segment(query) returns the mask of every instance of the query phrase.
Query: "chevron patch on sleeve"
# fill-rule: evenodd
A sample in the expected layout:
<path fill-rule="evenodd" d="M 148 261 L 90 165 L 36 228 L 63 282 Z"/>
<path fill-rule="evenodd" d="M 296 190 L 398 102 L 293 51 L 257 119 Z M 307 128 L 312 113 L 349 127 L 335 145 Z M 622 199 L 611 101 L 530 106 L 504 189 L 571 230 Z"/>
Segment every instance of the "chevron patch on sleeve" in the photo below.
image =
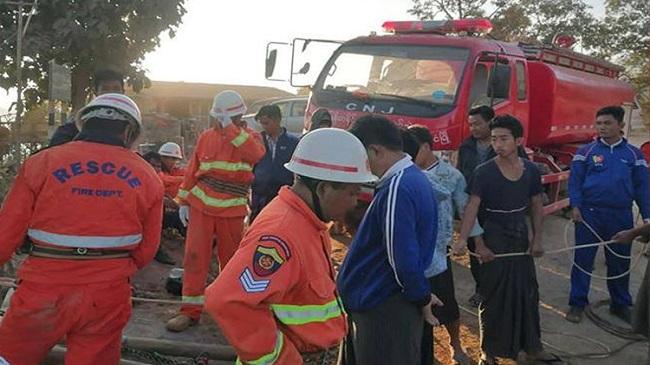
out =
<path fill-rule="evenodd" d="M 239 278 L 241 284 L 244 290 L 248 293 L 253 293 L 262 292 L 266 290 L 271 280 L 256 280 L 253 276 L 249 268 L 247 266 L 242 273 Z"/>

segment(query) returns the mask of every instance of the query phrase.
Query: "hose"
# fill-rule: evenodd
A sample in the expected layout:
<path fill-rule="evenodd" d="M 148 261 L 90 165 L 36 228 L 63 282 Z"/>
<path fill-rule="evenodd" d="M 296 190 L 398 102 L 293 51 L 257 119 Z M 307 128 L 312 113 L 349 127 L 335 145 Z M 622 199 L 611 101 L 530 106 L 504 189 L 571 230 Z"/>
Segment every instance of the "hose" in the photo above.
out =
<path fill-rule="evenodd" d="M 608 304 L 611 302 L 608 300 L 602 300 L 592 304 L 588 305 L 585 309 L 585 315 L 593 322 L 599 327 L 607 332 L 617 336 L 618 337 L 630 340 L 641 341 L 647 341 L 646 337 L 640 334 L 635 333 L 629 328 L 622 327 L 614 324 L 604 319 L 597 314 L 596 309 Z"/>

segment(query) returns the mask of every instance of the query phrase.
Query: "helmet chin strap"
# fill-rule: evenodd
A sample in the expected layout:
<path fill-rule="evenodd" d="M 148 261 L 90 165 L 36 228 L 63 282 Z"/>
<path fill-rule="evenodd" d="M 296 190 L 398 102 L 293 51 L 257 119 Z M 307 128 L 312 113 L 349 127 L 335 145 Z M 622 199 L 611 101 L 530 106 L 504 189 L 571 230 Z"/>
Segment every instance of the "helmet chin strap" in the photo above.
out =
<path fill-rule="evenodd" d="M 321 181 L 310 179 L 304 179 L 299 176 L 300 181 L 304 183 L 307 187 L 311 193 L 312 197 L 314 211 L 316 215 L 321 221 L 325 222 L 329 221 L 324 217 L 322 210 L 319 197 L 316 191 L 318 185 Z"/>

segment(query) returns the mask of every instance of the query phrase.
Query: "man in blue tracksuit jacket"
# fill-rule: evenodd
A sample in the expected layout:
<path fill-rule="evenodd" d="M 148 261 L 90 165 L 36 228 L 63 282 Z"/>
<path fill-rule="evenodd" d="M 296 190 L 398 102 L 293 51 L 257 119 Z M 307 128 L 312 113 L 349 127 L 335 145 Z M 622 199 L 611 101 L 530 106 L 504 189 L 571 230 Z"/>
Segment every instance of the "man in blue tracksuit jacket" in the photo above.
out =
<path fill-rule="evenodd" d="M 579 149 L 573 159 L 569 184 L 569 192 L 573 218 L 576 223 L 575 230 L 576 245 L 593 243 L 610 240 L 617 232 L 632 228 L 634 224 L 632 205 L 635 201 L 645 222 L 650 218 L 650 192 L 648 182 L 648 165 L 640 150 L 630 144 L 621 135 L 623 124 L 624 110 L 618 106 L 604 107 L 596 113 L 596 127 L 599 138 Z M 581 268 L 590 273 L 593 267 L 597 247 L 575 250 L 575 262 L 571 275 L 570 309 L 565 319 L 576 323 L 581 321 L 583 310 L 587 303 L 591 277 L 579 269 Z M 629 274 L 620 278 L 606 281 L 611 299 L 609 312 L 630 323 L 631 313 L 629 307 L 632 303 L 629 291 Z M 629 271 L 630 260 L 618 256 L 629 256 L 631 249 L 630 244 L 610 244 L 605 249 L 607 268 L 607 276 L 613 277 Z M 589 226 L 597 233 L 600 239 L 590 231 Z"/>
<path fill-rule="evenodd" d="M 337 285 L 344 305 L 353 325 L 346 341 L 345 364 L 419 364 L 423 319 L 432 324 L 436 322 L 431 312 L 431 305 L 440 305 L 439 301 L 431 293 L 429 284 L 424 272 L 432 259 L 437 235 L 437 206 L 430 183 L 420 170 L 402 150 L 402 142 L 400 132 L 396 125 L 381 116 L 365 116 L 356 121 L 349 131 L 361 140 L 368 151 L 370 167 L 373 173 L 380 177 L 373 200 L 358 230 L 339 273 Z"/>
<path fill-rule="evenodd" d="M 292 185 L 294 179 L 294 175 L 284 167 L 285 163 L 289 162 L 298 143 L 299 137 L 289 134 L 285 128 L 281 126 L 282 117 L 280 108 L 276 105 L 266 105 L 261 108 L 255 117 L 265 130 L 261 133 L 266 152 L 264 156 L 254 167 L 253 171 L 255 176 L 252 184 L 251 213 L 249 222 L 252 223 L 255 218 L 267 204 L 277 196 L 281 187 L 285 185 Z"/>

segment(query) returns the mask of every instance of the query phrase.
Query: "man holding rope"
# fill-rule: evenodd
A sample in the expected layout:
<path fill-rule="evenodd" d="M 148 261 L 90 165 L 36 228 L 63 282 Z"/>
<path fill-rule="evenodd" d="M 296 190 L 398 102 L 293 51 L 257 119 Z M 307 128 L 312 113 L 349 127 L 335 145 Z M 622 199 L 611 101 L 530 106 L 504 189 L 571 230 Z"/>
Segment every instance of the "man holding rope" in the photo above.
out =
<path fill-rule="evenodd" d="M 648 182 L 648 166 L 640 150 L 629 144 L 622 134 L 624 110 L 617 106 L 608 106 L 597 111 L 595 124 L 599 138 L 579 149 L 573 159 L 569 184 L 569 193 L 573 219 L 575 223 L 575 238 L 577 246 L 611 239 L 616 232 L 631 229 L 634 224 L 632 205 L 635 201 L 646 224 L 650 216 L 650 192 Z M 605 253 L 608 276 L 618 278 L 606 281 L 611 298 L 610 313 L 629 323 L 631 319 L 630 307 L 632 303 L 629 287 L 629 275 L 624 275 L 630 268 L 630 245 L 613 243 L 605 246 Z M 597 246 L 575 250 L 575 258 L 571 276 L 570 309 L 566 316 L 567 321 L 577 323 L 581 321 L 584 309 L 587 304 L 591 277 Z"/>
<path fill-rule="evenodd" d="M 544 351 L 541 340 L 538 287 L 533 257 L 540 257 L 544 253 L 541 242 L 542 226 L 542 187 L 540 174 L 533 163 L 516 155 L 518 147 L 522 143 L 523 127 L 517 119 L 509 115 L 495 117 L 490 125 L 492 146 L 496 153 L 496 157 L 478 166 L 470 181 L 469 190 L 471 196 L 463 217 L 459 241 L 454 246 L 454 254 L 463 253 L 469 234 L 479 214 L 484 231 L 483 242 L 477 241 L 476 252 L 481 258 L 480 294 L 485 298 L 480 305 L 479 313 L 481 326 L 481 365 L 497 364 L 496 357 L 517 359 L 522 351 L 530 363 L 561 364 L 561 360 L 556 356 Z M 532 234 L 530 236 L 525 215 L 529 210 L 532 223 Z M 494 257 L 502 254 L 514 254 L 507 257 Z"/>

